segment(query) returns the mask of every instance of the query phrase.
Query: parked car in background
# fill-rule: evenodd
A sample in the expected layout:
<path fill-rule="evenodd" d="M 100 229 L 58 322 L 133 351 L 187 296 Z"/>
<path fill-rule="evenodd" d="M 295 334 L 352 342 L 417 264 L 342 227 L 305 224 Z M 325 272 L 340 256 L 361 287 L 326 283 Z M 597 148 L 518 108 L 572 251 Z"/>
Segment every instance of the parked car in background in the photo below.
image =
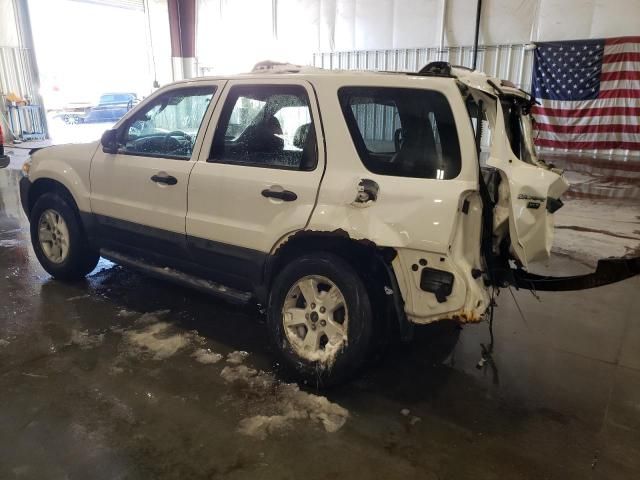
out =
<path fill-rule="evenodd" d="M 104 93 L 100 98 L 97 106 L 90 109 L 84 121 L 88 123 L 91 122 L 113 122 L 117 121 L 125 115 L 132 108 L 139 103 L 139 99 L 135 93 Z"/>
<path fill-rule="evenodd" d="M 53 118 L 58 118 L 62 120 L 67 124 L 72 125 L 82 123 L 86 118 L 91 109 L 94 107 L 94 104 L 87 102 L 70 102 L 63 107 L 61 111 L 56 112 Z"/>

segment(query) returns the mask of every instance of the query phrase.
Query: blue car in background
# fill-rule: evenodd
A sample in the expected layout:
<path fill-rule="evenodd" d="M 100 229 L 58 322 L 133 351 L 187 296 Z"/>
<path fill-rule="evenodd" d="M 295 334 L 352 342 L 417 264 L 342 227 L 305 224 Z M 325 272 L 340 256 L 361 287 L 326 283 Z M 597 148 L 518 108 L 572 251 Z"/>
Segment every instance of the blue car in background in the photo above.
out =
<path fill-rule="evenodd" d="M 139 102 L 136 93 L 106 93 L 100 96 L 98 105 L 90 109 L 83 121 L 86 123 L 111 122 L 117 121 Z"/>

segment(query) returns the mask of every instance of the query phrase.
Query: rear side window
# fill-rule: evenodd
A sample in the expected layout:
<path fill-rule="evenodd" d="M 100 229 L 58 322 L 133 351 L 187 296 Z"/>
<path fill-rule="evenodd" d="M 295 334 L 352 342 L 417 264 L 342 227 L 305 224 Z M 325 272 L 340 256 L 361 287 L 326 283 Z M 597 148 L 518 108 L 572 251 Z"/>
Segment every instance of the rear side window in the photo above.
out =
<path fill-rule="evenodd" d="M 213 146 L 209 161 L 249 166 L 302 170 L 314 170 L 317 163 L 317 144 L 308 96 L 304 87 L 297 85 L 238 85 L 231 88 L 225 102 L 213 141 Z"/>
<path fill-rule="evenodd" d="M 366 168 L 371 172 L 383 175 L 447 180 L 457 177 L 461 169 L 461 153 L 453 113 L 446 98 L 442 93 L 428 90 L 378 87 L 342 87 L 338 93 L 341 107 L 352 138 L 359 155 Z"/>

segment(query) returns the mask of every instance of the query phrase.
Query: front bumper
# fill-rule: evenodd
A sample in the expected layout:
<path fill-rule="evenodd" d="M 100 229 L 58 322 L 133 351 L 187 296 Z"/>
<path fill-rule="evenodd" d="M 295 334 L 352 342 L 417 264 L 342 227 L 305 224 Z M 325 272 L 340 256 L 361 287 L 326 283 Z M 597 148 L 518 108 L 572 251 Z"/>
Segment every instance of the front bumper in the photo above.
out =
<path fill-rule="evenodd" d="M 6 155 L 0 155 L 0 168 L 4 168 L 8 166 L 10 162 L 10 157 Z"/>
<path fill-rule="evenodd" d="M 21 203 L 24 211 L 28 218 L 30 216 L 29 207 L 29 192 L 32 184 L 27 176 L 21 178 L 19 183 L 20 195 Z"/>

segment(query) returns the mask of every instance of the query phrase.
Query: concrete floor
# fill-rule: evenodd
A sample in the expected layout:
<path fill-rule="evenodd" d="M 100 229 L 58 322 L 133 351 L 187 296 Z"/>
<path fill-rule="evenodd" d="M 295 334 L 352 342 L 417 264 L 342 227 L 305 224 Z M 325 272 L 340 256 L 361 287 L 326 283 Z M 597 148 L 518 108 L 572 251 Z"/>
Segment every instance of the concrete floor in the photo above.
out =
<path fill-rule="evenodd" d="M 299 391 L 276 380 L 263 319 L 250 309 L 241 309 L 103 261 L 85 282 L 70 285 L 54 281 L 40 268 L 30 247 L 27 221 L 20 209 L 17 189 L 18 169 L 0 171 L 0 464 L 0 479 L 202 479 L 298 479 L 357 478 L 448 479 L 640 479 L 640 277 L 592 291 L 540 294 L 540 302 L 530 293 L 504 290 L 499 297 L 495 323 L 495 351 L 492 363 L 476 369 L 488 332 L 486 324 L 464 326 L 462 330 L 445 323 L 419 329 L 413 344 L 396 347 L 351 384 L 324 393 Z M 579 251 L 581 240 L 574 239 L 546 268 L 561 273 L 588 271 Z M 636 215 L 623 221 L 628 252 L 638 246 L 638 202 L 627 199 L 623 207 Z M 237 351 L 250 352 L 240 367 L 220 358 Z M 616 212 L 620 203 L 600 202 L 597 208 Z M 256 418 L 270 428 L 250 429 Z M 604 235 L 579 228 L 576 234 Z M 566 225 L 576 226 L 577 218 L 565 218 Z M 265 372 L 257 375 L 242 366 Z"/>

